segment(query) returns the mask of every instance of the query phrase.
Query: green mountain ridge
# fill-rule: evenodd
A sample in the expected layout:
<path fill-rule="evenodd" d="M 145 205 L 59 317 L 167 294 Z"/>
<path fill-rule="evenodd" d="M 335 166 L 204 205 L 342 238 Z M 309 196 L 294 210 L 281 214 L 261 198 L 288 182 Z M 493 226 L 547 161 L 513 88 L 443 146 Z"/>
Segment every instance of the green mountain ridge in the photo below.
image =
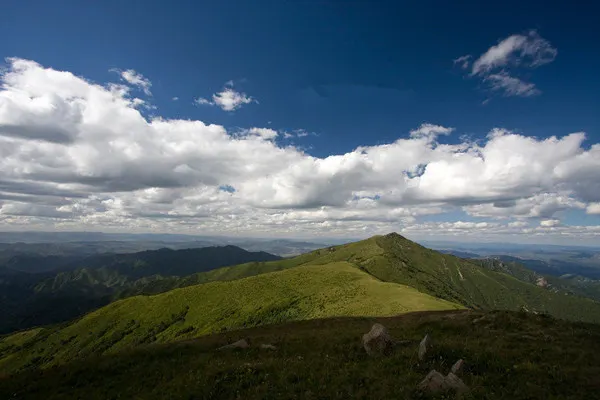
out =
<path fill-rule="evenodd" d="M 113 353 L 153 343 L 164 343 L 197 337 L 212 333 L 268 324 L 318 318 L 349 316 L 384 316 L 416 311 L 454 309 L 458 308 L 520 310 L 551 314 L 560 318 L 593 322 L 600 322 L 600 304 L 591 300 L 552 292 L 509 275 L 484 268 L 462 259 L 427 249 L 396 234 L 388 234 L 349 244 L 321 249 L 292 258 L 266 262 L 256 262 L 218 269 L 181 278 L 159 279 L 142 285 L 138 290 L 142 292 L 176 289 L 150 296 L 136 296 L 117 301 L 70 323 L 10 335 L 0 340 L 0 370 L 5 372 L 66 363 L 78 358 Z"/>
<path fill-rule="evenodd" d="M 124 295 L 155 294 L 179 287 L 183 287 L 218 280 L 224 281 L 307 265 L 324 265 L 331 262 L 346 261 L 383 281 L 401 284 L 413 287 L 424 293 L 472 308 L 485 310 L 494 309 L 519 310 L 524 307 L 532 312 L 547 313 L 560 318 L 600 322 L 600 305 L 596 302 L 576 296 L 571 292 L 556 293 L 545 288 L 538 287 L 532 279 L 528 281 L 526 276 L 538 276 L 518 264 L 510 270 L 486 267 L 477 260 L 467 260 L 428 249 L 397 234 L 377 236 L 358 242 L 321 249 L 295 257 L 272 262 L 252 263 L 195 274 L 181 278 L 159 279 L 141 284 L 129 289 Z"/>

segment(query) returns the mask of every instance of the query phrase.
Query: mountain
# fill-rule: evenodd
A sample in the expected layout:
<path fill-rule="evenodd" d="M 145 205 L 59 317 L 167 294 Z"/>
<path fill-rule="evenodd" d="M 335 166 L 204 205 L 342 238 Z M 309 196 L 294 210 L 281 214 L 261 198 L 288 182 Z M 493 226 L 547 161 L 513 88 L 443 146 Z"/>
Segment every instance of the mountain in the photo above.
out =
<path fill-rule="evenodd" d="M 490 258 L 470 260 L 472 262 L 492 270 L 505 273 L 525 282 L 535 284 L 553 292 L 590 298 L 596 301 L 600 301 L 600 281 L 572 274 L 559 276 L 544 275 L 532 270 L 528 269 L 515 258 L 497 257 L 499 258 Z"/>
<path fill-rule="evenodd" d="M 33 256 L 86 256 L 107 253 L 129 253 L 166 248 L 176 250 L 216 246 L 234 245 L 249 251 L 263 251 L 281 256 L 288 256 L 297 255 L 333 244 L 339 244 L 339 240 L 325 239 L 312 242 L 288 239 L 257 238 L 211 236 L 201 236 L 158 234 L 114 234 L 62 232 L 58 233 L 34 232 L 0 232 L 0 265 L 13 257 L 22 255 Z"/>
<path fill-rule="evenodd" d="M 26 274 L 19 269 L 11 268 L 10 262 L 0 269 L 0 288 L 4 289 L 0 297 L 0 333 L 68 320 L 106 304 L 116 298 L 122 297 L 121 293 L 131 287 L 135 287 L 147 282 L 165 277 L 179 277 L 220 267 L 254 261 L 278 260 L 280 257 L 264 252 L 249 252 L 235 246 L 177 250 L 164 249 L 125 254 L 106 254 L 73 259 L 69 256 L 51 256 L 51 260 L 64 259 L 61 272 L 55 273 L 46 271 L 43 264 L 36 268 L 37 273 Z"/>
<path fill-rule="evenodd" d="M 410 400 L 428 398 L 417 390 L 418 383 L 433 369 L 445 374 L 459 357 L 465 361 L 461 378 L 471 390 L 463 399 L 550 399 L 573 400 L 597 398 L 600 352 L 592 351 L 600 341 L 600 325 L 577 323 L 553 319 L 546 316 L 504 311 L 487 313 L 460 311 L 420 312 L 385 318 L 354 317 L 319 319 L 270 325 L 204 336 L 196 339 L 120 351 L 43 370 L 30 370 L 0 378 L 0 398 L 60 400 L 77 399 L 101 400 L 122 398 L 127 399 L 403 399 Z M 369 358 L 361 344 L 361 338 L 375 322 L 383 324 L 394 338 L 406 342 L 385 358 Z M 6 346 L 27 346 L 36 339 L 35 331 L 13 336 L 10 344 L 4 341 L 0 352 L 6 352 Z M 423 362 L 417 360 L 418 343 L 427 333 L 431 334 L 433 346 Z M 248 338 L 251 348 L 226 351 L 215 349 L 242 338 Z M 261 349 L 260 344 L 273 344 L 276 350 Z M 456 397 L 447 395 L 433 397 L 449 399 Z"/>
<path fill-rule="evenodd" d="M 346 261 L 381 280 L 410 286 L 428 294 L 475 309 L 495 309 L 518 310 L 524 307 L 533 312 L 546 313 L 562 318 L 592 321 L 600 321 L 600 311 L 598 303 L 576 296 L 572 296 L 570 292 L 557 293 L 537 285 L 534 279 L 527 281 L 504 270 L 491 270 L 483 265 L 477 260 L 467 260 L 430 250 L 396 234 L 390 234 L 383 236 L 376 236 L 363 241 L 318 250 L 295 257 L 272 262 L 249 264 L 211 271 L 180 278 L 159 279 L 131 287 L 128 294 L 155 294 L 179 287 L 183 287 L 218 280 L 232 280 L 254 275 L 296 267 L 300 265 L 324 265 L 331 262 Z M 521 266 L 519 266 L 521 274 L 535 274 Z"/>
<path fill-rule="evenodd" d="M 389 234 L 346 245 L 329 247 L 296 257 L 268 262 L 256 262 L 214 270 L 181 278 L 157 279 L 161 290 L 176 289 L 152 296 L 136 296 L 117 301 L 70 323 L 55 327 L 40 328 L 5 337 L 0 343 L 0 370 L 9 371 L 16 369 L 65 363 L 82 356 L 98 354 L 109 354 L 147 344 L 189 339 L 217 332 L 259 325 L 337 316 L 383 316 L 421 310 L 466 308 L 482 310 L 526 310 L 572 320 L 600 322 L 600 303 L 576 296 L 556 293 L 501 272 L 496 272 L 459 258 L 429 250 L 396 234 Z M 21 342 L 26 341 L 26 345 L 13 345 Z"/>

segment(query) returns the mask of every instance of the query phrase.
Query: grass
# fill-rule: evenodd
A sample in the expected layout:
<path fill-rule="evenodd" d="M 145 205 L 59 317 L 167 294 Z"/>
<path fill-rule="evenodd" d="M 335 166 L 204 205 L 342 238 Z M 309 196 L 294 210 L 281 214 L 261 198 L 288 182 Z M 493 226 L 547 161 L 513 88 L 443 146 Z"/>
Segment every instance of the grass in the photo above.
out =
<path fill-rule="evenodd" d="M 547 316 L 508 312 L 452 311 L 448 312 L 414 313 L 392 318 L 341 318 L 313 320 L 266 326 L 205 336 L 195 340 L 177 343 L 148 345 L 137 349 L 82 360 L 48 369 L 28 371 L 0 379 L 0 398 L 36 399 L 43 398 L 49 400 L 83 398 L 91 400 L 100 399 L 347 399 L 422 399 L 415 387 L 432 368 L 445 373 L 459 357 L 466 361 L 463 379 L 471 389 L 467 399 L 593 399 L 599 389 L 600 353 L 593 351 L 600 339 L 600 326 L 556 320 Z M 411 341 L 386 358 L 369 358 L 362 348 L 360 338 L 375 322 L 382 322 L 395 338 Z M 275 352 L 254 347 L 246 350 L 216 351 L 217 347 L 246 336 L 252 344 L 269 343 L 279 347 Z M 427 332 L 433 336 L 433 347 L 424 362 L 418 364 L 416 354 L 419 341 Z"/>
<path fill-rule="evenodd" d="M 192 360 L 167 344 L 220 333 L 232 340 L 246 334 L 237 329 L 335 317 L 384 317 L 415 311 L 456 309 L 466 307 L 476 310 L 528 310 L 573 320 L 600 322 L 600 303 L 562 293 L 556 293 L 519 280 L 507 274 L 491 271 L 459 258 L 429 250 L 396 234 L 389 234 L 354 243 L 318 250 L 291 259 L 243 264 L 185 277 L 146 282 L 137 289 L 143 293 L 174 289 L 157 295 L 132 297 L 117 301 L 70 323 L 23 332 L 0 339 L 0 375 L 34 369 L 63 371 L 71 387 L 95 388 L 109 397 L 113 387 L 129 393 L 117 380 L 131 367 L 133 377 L 149 384 L 145 376 L 155 377 L 165 387 L 139 389 L 145 399 L 173 392 L 173 398 L 217 398 L 221 392 L 227 397 L 250 398 L 286 397 L 309 398 L 308 394 L 299 391 L 289 396 L 288 386 L 308 391 L 315 397 L 347 397 L 380 398 L 384 395 L 407 399 L 414 395 L 414 382 L 427 372 L 423 366 L 415 367 L 408 353 L 385 361 L 368 361 L 356 346 L 359 330 L 368 330 L 363 319 L 348 319 L 361 326 L 316 321 L 282 326 L 283 331 L 305 326 L 315 327 L 322 337 L 307 332 L 276 341 L 295 351 L 299 357 L 314 359 L 309 363 L 282 358 L 263 360 L 264 354 L 255 350 L 246 351 L 240 364 L 229 356 L 203 352 L 202 343 L 213 343 L 207 338 L 181 346 L 198 356 Z M 398 335 L 416 340 L 425 328 L 452 339 L 442 339 L 439 357 L 432 366 L 446 368 L 451 358 L 467 357 L 478 366 L 469 383 L 475 387 L 493 385 L 495 393 L 473 391 L 475 398 L 515 398 L 516 389 L 501 379 L 517 377 L 531 398 L 560 398 L 559 393 L 568 393 L 542 373 L 545 368 L 555 372 L 550 377 L 567 386 L 567 377 L 583 387 L 581 394 L 591 387 L 587 375 L 576 377 L 576 362 L 559 365 L 562 357 L 570 357 L 598 374 L 596 354 L 586 359 L 585 353 L 595 345 L 586 335 L 597 338 L 598 326 L 570 323 L 530 314 L 493 313 L 494 322 L 483 324 L 485 329 L 457 317 L 433 319 L 430 325 L 416 325 L 403 331 L 397 324 Z M 92 377 L 94 371 L 102 376 L 104 370 L 94 370 L 90 360 L 100 355 L 109 357 L 97 359 L 99 365 L 112 359 L 116 366 L 106 365 L 109 383 L 100 383 Z M 3 383 L 16 389 L 22 376 L 37 377 L 23 372 Z M 182 363 L 181 369 L 166 370 L 155 363 Z M 387 387 L 372 388 L 379 376 L 388 376 Z M 247 371 L 245 363 L 265 363 L 265 369 Z M 39 371 L 40 385 L 53 383 L 44 379 L 53 373 Z M 523 370 L 540 379 L 543 384 L 525 380 Z M 280 370 L 285 367 L 300 370 L 295 376 Z M 382 370 L 384 366 L 394 371 L 395 381 Z M 364 382 L 364 386 L 357 386 L 343 374 Z M 148 363 L 149 367 L 130 364 L 129 359 Z M 354 354 L 351 365 L 343 355 L 344 351 Z M 312 353 L 312 348 L 320 348 L 321 358 Z M 253 332 L 276 332 L 267 327 Z M 171 386 L 177 382 L 185 387 L 178 389 Z M 338 342 L 333 336 L 345 338 L 346 342 Z M 81 367 L 61 366 L 73 362 Z M 332 361 L 321 357 L 335 354 Z M 496 345 L 494 334 L 502 337 Z M 331 350 L 327 342 L 337 343 Z M 327 387 L 325 377 L 333 383 Z M 325 324 L 333 323 L 328 331 Z"/>
<path fill-rule="evenodd" d="M 225 330 L 291 321 L 340 316 L 390 316 L 413 311 L 458 309 L 462 306 L 424 294 L 411 287 L 380 281 L 345 261 L 323 265 L 304 266 L 228 282 L 215 282 L 178 289 L 154 296 L 138 296 L 118 301 L 89 314 L 67 326 L 56 328 L 44 328 L 19 345 L 10 345 L 14 340 L 11 335 L 0 342 L 5 349 L 0 360 L 0 371 L 7 372 L 30 367 L 45 367 L 96 354 L 111 353 L 154 342 L 166 342 L 195 337 Z"/>
<path fill-rule="evenodd" d="M 349 244 L 321 249 L 292 258 L 270 262 L 258 262 L 218 269 L 181 278 L 169 278 L 141 284 L 126 294 L 149 294 L 163 292 L 174 288 L 215 281 L 228 281 L 275 271 L 280 271 L 304 265 L 323 265 L 334 262 L 347 262 L 365 271 L 382 281 L 396 283 L 413 287 L 424 293 L 472 308 L 486 310 L 500 309 L 509 310 L 519 310 L 524 307 L 531 311 L 546 313 L 562 318 L 600 323 L 600 303 L 576 296 L 553 292 L 519 280 L 507 274 L 493 271 L 463 259 L 425 248 L 396 234 L 382 236 L 375 236 L 369 239 Z"/>

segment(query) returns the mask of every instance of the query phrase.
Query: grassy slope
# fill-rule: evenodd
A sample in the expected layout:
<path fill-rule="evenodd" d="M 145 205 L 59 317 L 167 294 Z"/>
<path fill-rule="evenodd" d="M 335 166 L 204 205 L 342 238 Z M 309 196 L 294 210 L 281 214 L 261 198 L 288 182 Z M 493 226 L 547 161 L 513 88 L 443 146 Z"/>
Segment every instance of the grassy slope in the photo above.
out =
<path fill-rule="evenodd" d="M 473 390 L 467 399 L 597 399 L 600 370 L 600 352 L 592 351 L 600 340 L 600 326 L 563 321 L 524 313 L 493 312 L 477 323 L 473 323 L 479 312 L 459 312 L 417 313 L 390 318 L 342 318 L 306 321 L 267 326 L 209 336 L 185 343 L 154 345 L 127 352 L 108 355 L 42 371 L 30 371 L 5 379 L 0 378 L 0 398 L 39 399 L 54 400 L 80 398 L 94 400 L 118 398 L 137 399 L 348 399 L 416 399 L 421 397 L 415 388 L 432 367 L 445 374 L 456 359 L 465 358 L 464 382 Z M 369 358 L 361 347 L 360 338 L 375 321 L 383 323 L 395 338 L 412 340 L 412 344 L 399 348 L 390 358 Z M 214 351 L 217 347 L 242 337 L 249 337 L 252 344 L 271 343 L 279 347 L 275 352 L 255 348 L 233 351 Z M 425 362 L 418 364 L 416 354 L 418 342 L 428 332 L 432 334 L 434 346 Z"/>
<path fill-rule="evenodd" d="M 502 273 L 492 271 L 451 255 L 444 254 L 425 248 L 398 235 L 393 234 L 374 238 L 380 248 L 384 249 L 383 254 L 361 264 L 369 273 L 385 281 L 400 283 L 414 287 L 423 292 L 477 309 L 495 309 L 518 310 L 524 307 L 531 311 L 547 313 L 560 318 L 590 322 L 600 322 L 600 303 L 585 298 L 553 292 L 519 280 L 512 276 Z"/>
<path fill-rule="evenodd" d="M 147 294 L 163 292 L 173 288 L 214 281 L 226 281 L 295 267 L 301 265 L 323 265 L 331 262 L 346 261 L 358 267 L 381 280 L 411 286 L 422 292 L 476 309 L 495 309 L 518 310 L 524 307 L 531 311 L 547 313 L 562 318 L 592 322 L 600 322 L 600 303 L 574 296 L 552 293 L 548 290 L 519 280 L 506 274 L 489 270 L 466 260 L 425 248 L 396 234 L 377 236 L 363 241 L 317 250 L 297 257 L 271 262 L 252 263 L 210 271 L 179 279 L 159 280 L 139 285 L 127 294 Z"/>
<path fill-rule="evenodd" d="M 215 282 L 178 289 L 154 296 L 138 296 L 116 302 L 100 309 L 61 329 L 44 328 L 34 338 L 17 346 L 10 346 L 12 335 L 0 342 L 4 349 L 0 363 L 0 371 L 12 371 L 23 367 L 46 366 L 94 354 L 113 352 L 151 342 L 165 342 L 193 337 L 222 330 L 288 321 L 339 316 L 388 316 L 418 310 L 440 310 L 462 308 L 457 305 L 428 295 L 406 286 L 379 281 L 348 263 L 338 262 L 320 266 L 304 266 L 228 282 Z"/>
<path fill-rule="evenodd" d="M 252 263 L 207 272 L 171 282 L 167 285 L 183 286 L 201 282 L 214 282 L 176 290 L 153 297 L 136 297 L 114 303 L 62 329 L 43 329 L 36 338 L 24 344 L 21 349 L 13 347 L 0 354 L 0 371 L 65 361 L 81 356 L 103 353 L 139 344 L 188 338 L 224 329 L 294 320 L 346 315 L 389 315 L 415 309 L 421 310 L 442 307 L 442 303 L 423 303 L 408 305 L 409 298 L 430 299 L 427 294 L 476 309 L 500 309 L 517 310 L 525 307 L 531 311 L 545 312 L 562 318 L 598 322 L 600 318 L 600 304 L 587 299 L 555 293 L 518 280 L 508 275 L 491 271 L 455 257 L 429 250 L 398 235 L 391 234 L 341 246 L 318 250 L 295 258 L 263 263 Z M 403 287 L 401 293 L 394 289 L 394 283 L 413 287 L 419 291 Z"/>

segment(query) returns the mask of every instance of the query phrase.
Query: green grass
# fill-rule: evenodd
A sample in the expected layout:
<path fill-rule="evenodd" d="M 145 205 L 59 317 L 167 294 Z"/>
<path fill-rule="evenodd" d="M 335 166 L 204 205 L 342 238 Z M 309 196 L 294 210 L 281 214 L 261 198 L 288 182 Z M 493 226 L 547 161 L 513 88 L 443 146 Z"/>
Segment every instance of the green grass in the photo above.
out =
<path fill-rule="evenodd" d="M 418 313 L 388 318 L 342 318 L 314 320 L 259 327 L 207 336 L 188 342 L 152 345 L 42 370 L 28 371 L 0 379 L 0 398 L 59 400 L 81 398 L 92 400 L 117 399 L 381 399 L 421 399 L 416 387 L 431 368 L 446 373 L 458 357 L 465 360 L 464 382 L 472 389 L 466 399 L 594 399 L 600 389 L 600 353 L 593 350 L 600 341 L 600 326 L 556 320 L 546 316 L 509 312 L 493 312 L 477 323 L 472 323 L 482 313 L 470 311 Z M 395 338 L 412 341 L 386 358 L 369 358 L 362 348 L 360 338 L 375 322 L 383 323 Z M 257 349 L 216 351 L 217 347 L 246 336 L 252 344 L 271 343 L 279 348 L 275 351 Z M 433 347 L 424 363 L 417 363 L 417 344 L 426 332 L 433 336 Z"/>
<path fill-rule="evenodd" d="M 0 372 L 6 373 L 29 368 L 46 367 L 100 354 L 112 354 L 152 343 L 164 343 L 192 338 L 217 332 L 292 321 L 343 316 L 388 316 L 419 310 L 439 310 L 466 307 L 483 310 L 519 310 L 524 308 L 532 312 L 547 313 L 561 318 L 600 323 L 600 303 L 575 296 L 556 293 L 519 280 L 509 275 L 489 270 L 462 259 L 427 249 L 396 234 L 389 234 L 354 243 L 318 250 L 293 258 L 269 262 L 259 262 L 224 268 L 186 277 L 146 282 L 137 289 L 143 293 L 179 288 L 158 295 L 132 297 L 117 301 L 68 324 L 40 329 L 33 333 L 22 334 L 25 339 L 8 336 L 0 340 Z"/>
<path fill-rule="evenodd" d="M 496 272 L 466 260 L 425 248 L 396 234 L 388 234 L 349 244 L 321 249 L 292 258 L 270 262 L 259 262 L 218 269 L 181 278 L 171 278 L 142 283 L 124 295 L 160 293 L 174 288 L 215 281 L 228 281 L 269 272 L 284 270 L 303 265 L 323 265 L 333 262 L 347 262 L 383 281 L 401 284 L 413 287 L 422 292 L 475 309 L 490 310 L 496 309 L 519 310 L 524 307 L 533 312 L 548 313 L 557 317 L 590 322 L 600 322 L 600 303 L 579 297 L 551 291 L 515 278 L 504 273 Z"/>
<path fill-rule="evenodd" d="M 341 316 L 386 316 L 421 310 L 442 310 L 463 308 L 456 304 L 424 294 L 411 287 L 380 281 L 346 262 L 304 266 L 228 282 L 215 282 L 178 289 L 154 296 L 138 296 L 118 301 L 89 314 L 66 327 L 42 329 L 27 342 L 10 347 L 6 344 L 15 341 L 11 335 L 0 342 L 6 349 L 0 362 L 0 371 L 7 372 L 22 368 L 48 366 L 95 354 L 110 353 L 149 343 L 174 341 L 226 330 L 290 321 Z"/>

